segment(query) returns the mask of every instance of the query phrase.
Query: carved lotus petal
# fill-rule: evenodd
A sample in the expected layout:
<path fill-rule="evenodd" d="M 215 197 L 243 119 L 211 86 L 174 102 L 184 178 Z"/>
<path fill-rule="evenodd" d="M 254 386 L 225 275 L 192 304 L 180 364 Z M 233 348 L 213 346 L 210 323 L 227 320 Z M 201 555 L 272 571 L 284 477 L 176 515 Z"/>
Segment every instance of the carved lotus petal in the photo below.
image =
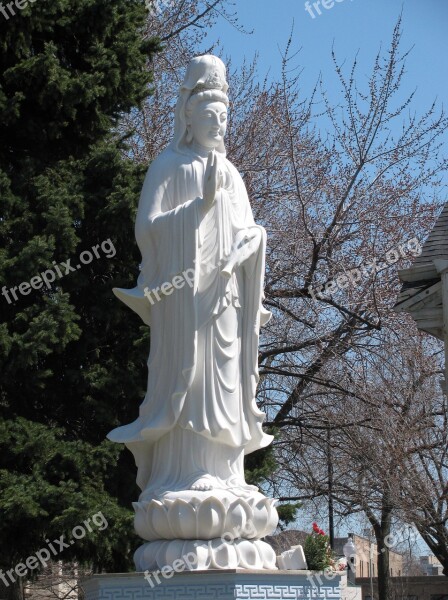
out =
<path fill-rule="evenodd" d="M 148 513 L 147 513 L 145 503 L 134 502 L 133 505 L 135 512 L 134 524 L 135 526 L 135 531 L 144 539 L 150 540 L 155 538 L 152 535 L 152 529 L 147 519 Z"/>
<path fill-rule="evenodd" d="M 183 539 L 194 539 L 198 537 L 197 526 L 197 515 L 194 506 L 181 499 L 174 501 L 168 511 L 168 520 L 172 531 L 176 538 Z"/>
<path fill-rule="evenodd" d="M 153 500 L 148 507 L 149 518 L 150 518 L 152 527 L 156 534 L 157 539 L 169 539 L 175 537 L 172 532 L 168 519 L 168 513 L 166 508 L 161 502 Z"/>
<path fill-rule="evenodd" d="M 239 540 L 235 546 L 238 554 L 239 563 L 243 568 L 250 569 L 263 569 L 263 561 L 260 556 L 259 551 L 255 544 L 247 540 Z"/>
<path fill-rule="evenodd" d="M 188 553 L 192 546 L 192 540 L 174 540 L 172 541 L 167 541 L 164 550 L 164 555 L 163 559 L 165 565 L 172 565 L 179 557 L 183 557 L 183 563 L 187 557 L 188 560 Z"/>
<path fill-rule="evenodd" d="M 145 549 L 146 549 L 144 544 L 143 546 L 141 546 L 135 551 L 134 556 L 134 561 L 137 573 L 138 572 L 143 570 L 142 568 L 146 563 L 144 559 Z"/>
<path fill-rule="evenodd" d="M 198 538 L 207 540 L 222 536 L 223 524 L 225 522 L 226 514 L 226 508 L 220 500 L 212 497 L 211 497 L 202 502 L 197 512 L 198 528 Z"/>
<path fill-rule="evenodd" d="M 277 500 L 267 499 L 267 506 L 269 510 L 269 516 L 266 527 L 265 531 L 266 531 L 265 535 L 269 535 L 273 533 L 277 526 L 278 525 L 279 517 L 276 507 Z"/>
<path fill-rule="evenodd" d="M 155 554 L 153 548 L 153 544 L 158 544 L 158 542 L 152 542 L 152 543 L 144 545 L 137 549 L 134 555 L 134 561 L 137 571 L 143 571 L 147 569 L 151 571 L 157 569 L 157 563 L 155 559 Z"/>
<path fill-rule="evenodd" d="M 212 560 L 211 561 L 211 567 L 217 569 L 232 569 L 238 567 L 239 559 L 237 550 L 234 544 L 227 543 L 220 539 L 211 541 L 209 545 L 210 547 Z"/>
<path fill-rule="evenodd" d="M 246 527 L 247 522 L 252 519 L 252 512 L 246 501 L 240 498 L 230 504 L 227 513 L 225 521 L 225 533 L 234 538 L 240 538 L 242 532 Z"/>
<path fill-rule="evenodd" d="M 272 570 L 277 570 L 276 561 L 276 555 L 273 549 L 267 543 L 260 540 L 257 540 L 253 542 L 258 551 L 263 564 L 262 568 Z"/>
<path fill-rule="evenodd" d="M 204 570 L 210 568 L 211 562 L 211 553 L 208 545 L 199 545 L 194 549 L 197 559 L 197 564 L 191 570 Z"/>
<path fill-rule="evenodd" d="M 270 533 L 276 526 L 278 518 L 275 508 L 272 507 L 268 499 L 263 499 L 256 503 L 253 509 L 252 526 L 250 531 L 248 527 L 245 533 L 244 537 L 249 539 L 262 537 Z"/>
<path fill-rule="evenodd" d="M 173 546 L 178 549 L 179 545 L 177 540 L 170 541 L 164 540 L 155 543 L 159 545 L 155 547 L 155 552 L 153 555 L 158 568 L 158 569 L 162 569 L 166 565 L 168 564 L 166 557 L 167 552 L 170 546 Z"/>

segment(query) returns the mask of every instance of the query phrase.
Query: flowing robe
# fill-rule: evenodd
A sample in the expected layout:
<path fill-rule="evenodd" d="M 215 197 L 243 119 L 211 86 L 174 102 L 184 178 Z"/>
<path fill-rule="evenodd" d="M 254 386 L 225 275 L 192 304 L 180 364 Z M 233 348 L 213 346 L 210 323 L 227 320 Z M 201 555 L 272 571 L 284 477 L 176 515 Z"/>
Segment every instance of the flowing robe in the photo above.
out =
<path fill-rule="evenodd" d="M 147 173 L 140 200 L 136 223 L 136 236 L 142 255 L 142 265 L 137 287 L 133 290 L 115 290 L 116 295 L 140 315 L 151 328 L 151 347 L 148 364 L 148 387 L 137 421 L 111 431 L 108 439 L 124 443 L 134 454 L 138 468 L 137 482 L 144 491 L 155 476 L 163 477 L 162 470 L 172 469 L 186 452 L 196 453 L 195 446 L 203 446 L 202 454 L 210 453 L 213 443 L 219 450 L 213 461 L 221 460 L 220 475 L 228 467 L 230 476 L 235 475 L 234 458 L 241 456 L 238 469 L 243 481 L 242 456 L 270 444 L 273 439 L 261 430 L 265 416 L 256 405 L 255 396 L 258 379 L 258 344 L 260 324 L 266 323 L 270 315 L 262 306 L 266 235 L 263 228 L 255 224 L 244 184 L 238 172 L 226 158 L 219 158 L 224 172 L 224 184 L 209 212 L 204 211 L 203 190 L 206 158 L 177 151 L 169 147 L 152 164 Z M 230 278 L 221 275 L 238 232 L 258 230 L 259 243 L 252 255 L 234 270 Z M 207 472 L 211 459 L 205 456 L 195 459 Z M 171 462 L 159 468 L 169 453 Z M 185 473 L 179 473 L 178 480 L 185 482 Z M 145 290 L 151 292 L 150 299 L 144 297 Z M 233 458 L 225 459 L 227 448 Z"/>

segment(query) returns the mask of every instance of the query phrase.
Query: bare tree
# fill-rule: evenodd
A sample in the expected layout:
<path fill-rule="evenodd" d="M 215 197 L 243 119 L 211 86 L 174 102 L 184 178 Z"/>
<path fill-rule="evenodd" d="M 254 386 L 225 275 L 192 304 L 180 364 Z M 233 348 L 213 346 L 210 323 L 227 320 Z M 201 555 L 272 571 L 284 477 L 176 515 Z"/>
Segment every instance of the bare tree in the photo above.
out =
<path fill-rule="evenodd" d="M 437 360 L 439 349 L 417 333 L 408 319 L 398 319 L 377 333 L 375 347 L 366 348 L 351 359 L 353 370 L 348 393 L 336 390 L 314 395 L 313 405 L 318 411 L 320 422 L 317 427 L 308 428 L 304 422 L 301 439 L 297 440 L 292 429 L 284 432 L 281 457 L 281 477 L 285 477 L 288 490 L 302 490 L 295 498 L 327 503 L 330 499 L 337 514 L 347 516 L 360 512 L 366 515 L 374 532 L 378 549 L 378 590 L 380 599 L 389 599 L 391 593 L 389 583 L 389 551 L 400 541 L 395 535 L 397 522 L 413 522 L 420 529 L 409 510 L 411 505 L 417 512 L 422 505 L 416 490 L 411 497 L 409 489 L 418 486 L 412 466 L 421 454 L 445 452 L 439 435 L 430 433 L 443 417 L 443 398 L 437 381 L 443 370 Z M 289 451 L 294 446 L 294 455 Z"/>
<path fill-rule="evenodd" d="M 25 595 L 32 600 L 78 600 L 82 591 L 80 582 L 93 574 L 92 570 L 81 566 L 76 563 L 72 563 L 57 561 L 49 564 L 43 569 L 33 581 L 28 582 L 25 592 Z"/>
<path fill-rule="evenodd" d="M 417 450 L 410 455 L 405 469 L 404 486 L 399 502 L 405 518 L 410 522 L 414 523 L 420 534 L 432 552 L 443 566 L 443 573 L 448 577 L 448 414 L 447 397 L 439 394 L 436 398 L 435 414 L 430 422 L 430 426 L 419 430 L 414 441 Z"/>

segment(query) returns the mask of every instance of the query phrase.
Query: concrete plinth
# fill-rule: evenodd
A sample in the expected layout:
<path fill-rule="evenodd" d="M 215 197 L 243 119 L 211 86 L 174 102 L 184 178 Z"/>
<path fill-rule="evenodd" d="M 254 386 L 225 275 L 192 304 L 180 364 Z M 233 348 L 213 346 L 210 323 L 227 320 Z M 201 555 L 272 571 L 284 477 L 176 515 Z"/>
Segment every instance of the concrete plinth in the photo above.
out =
<path fill-rule="evenodd" d="M 169 579 L 163 578 L 162 574 L 145 578 L 144 573 L 126 574 L 97 575 L 81 583 L 85 596 L 85 600 L 304 600 L 308 599 L 331 600 L 341 600 L 342 596 L 341 575 L 336 575 L 330 579 L 321 574 L 308 571 L 286 571 L 208 570 L 176 573 Z"/>

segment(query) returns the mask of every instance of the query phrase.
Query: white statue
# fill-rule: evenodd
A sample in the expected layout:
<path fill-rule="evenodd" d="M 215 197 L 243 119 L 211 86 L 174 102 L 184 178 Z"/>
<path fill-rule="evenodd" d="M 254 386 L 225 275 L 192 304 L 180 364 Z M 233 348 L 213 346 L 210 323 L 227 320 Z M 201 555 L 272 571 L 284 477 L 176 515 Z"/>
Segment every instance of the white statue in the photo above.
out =
<path fill-rule="evenodd" d="M 260 568 L 275 568 L 273 550 L 258 539 L 275 529 L 277 516 L 273 503 L 244 481 L 244 455 L 271 444 L 272 438 L 262 431 L 263 414 L 257 407 L 255 398 L 258 375 L 257 361 L 259 329 L 271 316 L 262 306 L 266 235 L 263 228 L 255 224 L 243 181 L 237 170 L 225 157 L 224 136 L 226 131 L 228 99 L 225 66 L 219 58 L 207 54 L 193 59 L 189 65 L 176 107 L 174 140 L 149 167 L 142 191 L 136 221 L 136 238 L 143 258 L 137 287 L 132 290 L 115 289 L 115 294 L 151 326 L 151 347 L 148 364 L 148 389 L 136 422 L 116 429 L 108 435 L 112 441 L 124 443 L 133 452 L 138 469 L 137 483 L 142 490 L 136 509 L 136 532 L 150 542 L 137 551 L 135 559 L 138 569 L 159 568 L 178 555 L 202 546 L 197 568 L 238 566 Z M 237 539 L 231 545 L 221 539 L 226 533 Z"/>

